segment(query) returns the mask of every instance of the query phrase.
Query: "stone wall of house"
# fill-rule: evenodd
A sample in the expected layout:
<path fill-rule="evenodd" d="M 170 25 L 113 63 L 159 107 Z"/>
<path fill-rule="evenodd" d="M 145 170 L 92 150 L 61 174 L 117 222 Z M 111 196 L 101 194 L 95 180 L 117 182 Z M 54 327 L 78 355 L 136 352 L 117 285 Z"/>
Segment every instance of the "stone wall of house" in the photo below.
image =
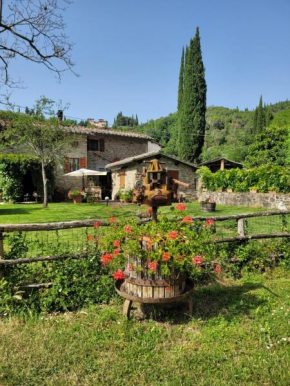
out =
<path fill-rule="evenodd" d="M 78 177 L 72 177 L 63 175 L 65 174 L 64 164 L 62 165 L 58 165 L 56 172 L 56 178 L 55 183 L 56 189 L 62 188 L 65 189 L 82 189 L 82 178 Z M 76 140 L 76 146 L 73 147 L 71 151 L 68 155 L 69 158 L 82 158 L 87 157 L 87 140 L 86 136 L 79 135 Z"/>
<path fill-rule="evenodd" d="M 197 191 L 195 187 L 197 178 L 196 174 L 193 168 L 187 165 L 180 163 L 176 164 L 176 161 L 169 159 L 165 157 L 161 157 L 160 161 L 165 163 L 168 170 L 176 170 L 180 173 L 178 179 L 183 182 L 191 184 L 190 188 L 179 187 L 178 193 L 184 193 L 188 200 L 197 199 Z M 112 170 L 112 198 L 115 197 L 120 188 L 120 171 L 125 173 L 125 189 L 128 190 L 133 189 L 135 184 L 136 180 L 141 178 L 142 168 L 147 164 L 141 163 L 136 162 L 129 165 L 123 169 Z M 154 159 L 154 157 L 151 158 Z"/>
<path fill-rule="evenodd" d="M 106 135 L 96 134 L 90 138 L 97 140 L 104 139 L 104 151 L 87 151 L 87 139 L 86 135 L 79 135 L 77 139 L 77 144 L 68 155 L 69 158 L 86 158 L 87 162 L 87 169 L 98 170 L 105 167 L 108 163 L 112 163 L 114 159 L 123 159 L 128 157 L 145 153 L 148 151 L 148 140 L 146 139 L 125 137 L 121 136 Z M 64 176 L 65 172 L 63 165 L 57 168 L 56 181 L 56 185 L 65 189 L 82 189 L 82 178 L 76 177 L 69 177 Z"/>
<path fill-rule="evenodd" d="M 236 193 L 218 192 L 214 192 L 204 191 L 199 194 L 199 201 L 206 199 L 210 196 L 217 204 L 232 206 L 240 206 L 255 207 L 259 207 L 267 209 L 290 209 L 290 194 L 281 194 L 259 193 Z"/>
<path fill-rule="evenodd" d="M 114 159 L 117 158 L 120 160 L 129 157 L 145 153 L 148 151 L 148 140 L 146 139 L 137 138 L 121 136 L 105 135 L 102 136 L 97 134 L 92 137 L 94 139 L 104 139 L 104 152 L 98 152 L 103 156 L 109 160 L 109 162 L 113 162 Z"/>

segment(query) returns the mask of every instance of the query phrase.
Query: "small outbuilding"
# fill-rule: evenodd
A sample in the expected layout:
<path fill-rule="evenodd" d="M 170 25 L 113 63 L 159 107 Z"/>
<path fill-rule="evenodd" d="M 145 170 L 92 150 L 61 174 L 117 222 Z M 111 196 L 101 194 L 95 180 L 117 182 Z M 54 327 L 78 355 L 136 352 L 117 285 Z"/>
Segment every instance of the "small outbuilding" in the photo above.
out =
<path fill-rule="evenodd" d="M 215 159 L 204 162 L 198 165 L 198 167 L 206 166 L 207 167 L 214 173 L 218 171 L 219 170 L 231 169 L 236 168 L 243 168 L 243 164 L 233 161 L 230 160 L 223 157 L 219 158 L 215 158 Z"/>
<path fill-rule="evenodd" d="M 167 169 L 168 176 L 191 185 L 187 188 L 180 186 L 178 190 L 178 194 L 190 200 L 197 198 L 197 177 L 196 172 L 198 168 L 197 166 L 188 162 L 182 161 L 170 155 L 165 154 L 160 150 L 126 158 L 122 160 L 108 164 L 105 167 L 111 171 L 112 181 L 112 200 L 118 196 L 118 192 L 122 189 L 131 190 L 135 187 L 136 183 L 141 180 L 149 160 L 158 159 L 162 165 Z"/>

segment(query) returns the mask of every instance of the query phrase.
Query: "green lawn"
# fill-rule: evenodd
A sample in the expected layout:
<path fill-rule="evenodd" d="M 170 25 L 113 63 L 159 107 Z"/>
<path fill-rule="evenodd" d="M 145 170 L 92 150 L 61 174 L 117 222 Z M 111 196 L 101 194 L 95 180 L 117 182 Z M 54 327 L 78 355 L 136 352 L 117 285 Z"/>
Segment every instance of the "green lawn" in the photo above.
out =
<path fill-rule="evenodd" d="M 94 205 L 83 203 L 84 204 L 62 203 L 51 203 L 48 208 L 43 208 L 41 204 L 24 204 L 0 205 L 0 224 L 17 223 L 48 222 L 67 221 L 89 219 L 106 219 L 113 215 L 116 216 L 128 216 L 134 214 L 139 211 L 145 211 L 148 207 L 139 207 L 135 205 L 124 205 L 121 207 L 107 207 L 102 204 L 94 204 Z M 215 213 L 205 213 L 201 211 L 198 202 L 195 202 L 186 204 L 187 209 L 183 214 L 192 216 L 203 215 L 211 216 L 228 215 L 242 213 L 246 213 L 265 210 L 260 208 L 238 207 L 233 207 L 218 205 Z M 166 213 L 170 212 L 170 207 L 164 207 L 159 209 L 162 212 Z"/>
<path fill-rule="evenodd" d="M 196 289 L 194 295 L 194 315 L 192 319 L 186 315 L 186 308 L 182 308 L 156 311 L 154 319 L 139 321 L 134 317 L 130 322 L 121 317 L 122 301 L 116 300 L 110 305 L 102 305 L 78 312 L 44 316 L 38 319 L 23 320 L 17 317 L 0 321 L 0 384 L 10 386 L 57 385 L 68 386 L 78 385 L 177 386 L 193 386 L 271 385 L 284 386 L 289 385 L 290 375 L 290 331 L 289 327 L 290 305 L 290 273 L 276 272 L 276 274 L 253 275 L 234 282 L 225 279 L 219 283 Z"/>

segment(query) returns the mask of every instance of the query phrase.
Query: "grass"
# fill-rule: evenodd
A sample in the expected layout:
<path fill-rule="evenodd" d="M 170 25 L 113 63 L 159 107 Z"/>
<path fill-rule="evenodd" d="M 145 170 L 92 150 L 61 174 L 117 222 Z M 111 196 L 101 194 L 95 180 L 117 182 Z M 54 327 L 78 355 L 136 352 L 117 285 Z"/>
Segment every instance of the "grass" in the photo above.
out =
<path fill-rule="evenodd" d="M 84 204 L 62 203 L 51 203 L 48 208 L 43 208 L 41 204 L 26 204 L 0 205 L 0 224 L 7 224 L 43 222 L 52 222 L 67 221 L 89 219 L 107 219 L 111 216 L 129 216 L 136 213 L 138 211 L 145 211 L 148 207 L 139 207 L 135 205 L 124 205 L 121 207 L 107 207 L 102 204 L 94 204 L 94 205 L 83 203 Z M 235 214 L 242 213 L 246 213 L 264 210 L 261 208 L 237 207 L 233 207 L 218 205 L 214 216 Z M 183 214 L 195 216 L 202 215 L 213 216 L 213 213 L 205 213 L 200 210 L 199 202 L 187 203 L 187 209 Z M 159 209 L 160 212 L 169 213 L 171 209 L 168 207 L 164 207 Z"/>
<path fill-rule="evenodd" d="M 47 315 L 37 319 L 24 320 L 16 317 L 0 322 L 0 384 L 10 386 L 57 385 L 102 385 L 179 386 L 270 385 L 289 386 L 290 342 L 289 327 L 290 305 L 290 272 L 277 272 L 270 274 L 246 276 L 242 280 L 233 282 L 225 279 L 217 283 L 196 289 L 194 293 L 194 318 L 187 317 L 185 307 L 166 310 L 157 310 L 153 319 L 140 321 L 133 319 L 127 322 L 121 315 L 122 301 L 116 301 L 109 305 L 96 306 L 82 311 L 57 315 Z"/>

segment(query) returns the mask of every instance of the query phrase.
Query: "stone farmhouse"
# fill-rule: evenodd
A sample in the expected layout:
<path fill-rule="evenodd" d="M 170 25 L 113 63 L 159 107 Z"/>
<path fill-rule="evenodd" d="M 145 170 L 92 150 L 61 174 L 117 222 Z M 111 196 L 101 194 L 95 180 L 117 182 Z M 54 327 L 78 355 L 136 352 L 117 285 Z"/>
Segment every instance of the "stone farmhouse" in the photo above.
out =
<path fill-rule="evenodd" d="M 64 165 L 58 168 L 56 178 L 56 187 L 63 189 L 71 189 L 82 188 L 82 178 L 78 177 L 65 176 L 65 174 L 82 168 L 103 172 L 98 176 L 93 176 L 85 179 L 85 185 L 98 186 L 101 188 L 101 199 L 108 195 L 111 199 L 111 176 L 110 171 L 106 169 L 106 165 L 123 159 L 132 156 L 160 150 L 161 148 L 153 139 L 145 134 L 114 130 L 104 127 L 102 128 L 93 126 L 89 127 L 75 126 L 63 126 L 63 129 L 72 134 L 76 137 L 71 153 L 66 157 Z"/>
<path fill-rule="evenodd" d="M 129 157 L 106 165 L 107 169 L 111 170 L 112 180 L 112 198 L 115 198 L 119 190 L 122 189 L 130 190 L 134 188 L 137 181 L 141 179 L 144 169 L 148 165 L 147 161 L 155 159 L 159 159 L 160 162 L 164 164 L 163 166 L 167 168 L 168 176 L 190 185 L 189 189 L 180 186 L 178 190 L 179 196 L 183 196 L 191 200 L 197 198 L 198 190 L 198 182 L 196 172 L 198 167 L 188 162 L 182 161 L 172 156 L 162 153 L 161 149 L 145 153 Z"/>

